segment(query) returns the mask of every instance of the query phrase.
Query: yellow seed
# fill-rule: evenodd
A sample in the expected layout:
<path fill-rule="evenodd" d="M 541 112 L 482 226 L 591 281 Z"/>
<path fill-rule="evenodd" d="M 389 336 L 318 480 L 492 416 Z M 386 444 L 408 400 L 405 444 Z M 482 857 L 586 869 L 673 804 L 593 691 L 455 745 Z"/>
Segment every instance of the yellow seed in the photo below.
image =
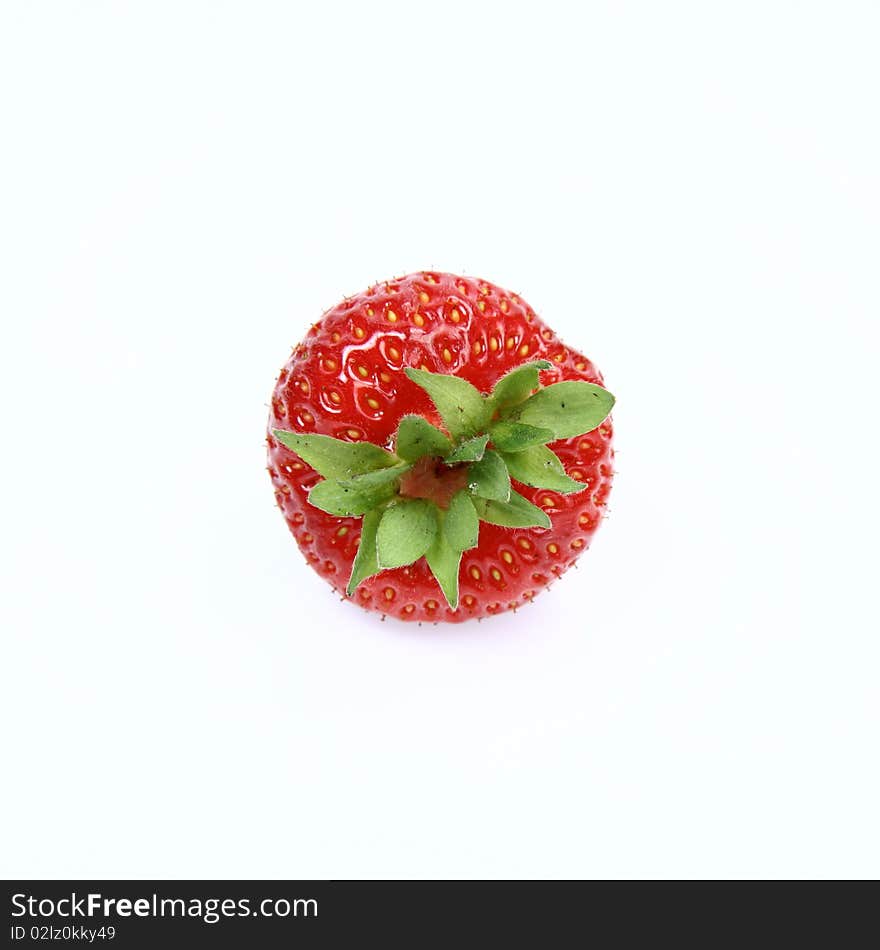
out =
<path fill-rule="evenodd" d="M 547 547 L 547 552 L 553 555 L 557 554 L 559 550 L 558 545 L 554 543 L 550 543 Z"/>
<path fill-rule="evenodd" d="M 301 462 L 295 462 L 290 465 L 292 470 L 298 471 L 303 470 L 304 466 Z"/>
<path fill-rule="evenodd" d="M 464 597 L 464 602 L 466 606 L 473 606 L 476 602 L 474 597 L 472 595 L 468 595 Z"/>
<path fill-rule="evenodd" d="M 490 573 L 493 578 L 496 582 L 502 580 L 502 575 L 500 571 L 496 568 L 492 568 Z"/>
<path fill-rule="evenodd" d="M 384 596 L 387 601 L 392 601 L 395 596 L 395 592 L 391 587 L 386 587 L 383 592 Z"/>
<path fill-rule="evenodd" d="M 367 397 L 366 402 L 369 408 L 373 410 L 378 410 L 380 405 L 377 400 L 371 397 Z"/>
<path fill-rule="evenodd" d="M 387 320 L 392 323 L 397 321 L 398 318 L 396 313 L 392 310 L 388 310 L 386 314 Z"/>
<path fill-rule="evenodd" d="M 513 564 L 513 558 L 512 554 L 508 551 L 503 551 L 501 556 L 504 561 L 508 564 Z"/>
<path fill-rule="evenodd" d="M 338 529 L 337 534 L 338 537 L 344 537 L 348 534 L 349 530 L 348 526 L 343 526 Z"/>
<path fill-rule="evenodd" d="M 472 350 L 475 355 L 479 355 L 482 351 L 482 344 L 478 341 L 473 342 Z"/>
<path fill-rule="evenodd" d="M 314 540 L 312 535 L 306 531 L 301 537 L 302 542 L 306 543 L 310 543 Z"/>
<path fill-rule="evenodd" d="M 312 414 L 308 412 L 303 412 L 302 419 L 305 424 L 311 424 L 314 422 L 314 418 Z"/>
<path fill-rule="evenodd" d="M 331 358 L 325 358 L 322 362 L 322 368 L 328 371 L 335 371 L 337 368 L 337 364 L 335 360 Z"/>
<path fill-rule="evenodd" d="M 493 352 L 498 350 L 499 346 L 499 342 L 498 342 L 497 338 L 493 337 L 489 339 L 489 347 Z"/>
<path fill-rule="evenodd" d="M 582 514 L 579 519 L 579 524 L 585 527 L 589 525 L 591 521 L 589 514 Z"/>
<path fill-rule="evenodd" d="M 415 605 L 411 604 L 407 604 L 403 609 L 404 612 L 408 614 L 412 613 L 415 609 Z"/>
<path fill-rule="evenodd" d="M 480 569 L 476 566 L 472 566 L 469 571 L 470 574 L 473 579 L 479 581 L 482 576 Z"/>
<path fill-rule="evenodd" d="M 299 383 L 301 391 L 307 394 L 309 393 L 310 389 L 309 383 L 304 380 Z"/>
<path fill-rule="evenodd" d="M 434 600 L 432 599 L 425 602 L 425 606 L 426 610 L 431 611 L 435 610 L 439 604 Z"/>
<path fill-rule="evenodd" d="M 508 301 L 505 299 L 503 299 L 500 304 L 500 308 L 503 313 L 507 313 L 509 308 Z"/>
<path fill-rule="evenodd" d="M 542 337 L 546 342 L 552 339 L 553 332 L 548 329 L 542 331 Z"/>
<path fill-rule="evenodd" d="M 389 373 L 382 371 L 380 374 L 380 379 L 383 383 L 387 383 L 391 382 L 391 377 Z"/>
<path fill-rule="evenodd" d="M 520 356 L 524 357 L 528 355 L 529 351 L 529 347 L 527 344 L 523 344 L 518 351 Z"/>
<path fill-rule="evenodd" d="M 452 308 L 450 315 L 450 320 L 454 323 L 460 322 L 461 316 L 457 308 Z"/>
<path fill-rule="evenodd" d="M 436 284 L 437 282 L 435 278 L 431 275 L 427 273 L 424 277 L 424 278 L 428 283 L 432 284 Z"/>
<path fill-rule="evenodd" d="M 413 321 L 417 327 L 421 327 L 425 325 L 425 321 L 424 317 L 420 313 L 416 313 L 413 317 Z"/>
<path fill-rule="evenodd" d="M 530 550 L 532 547 L 532 543 L 526 538 L 520 538 L 518 541 L 519 546 L 525 550 Z"/>
<path fill-rule="evenodd" d="M 341 401 L 341 397 L 339 393 L 335 391 L 331 391 L 329 395 L 331 401 L 335 404 L 339 404 Z"/>
<path fill-rule="evenodd" d="M 365 312 L 367 316 L 371 317 L 374 315 L 374 311 L 372 307 L 368 306 L 367 305 Z"/>
<path fill-rule="evenodd" d="M 571 542 L 571 547 L 577 550 L 583 548 L 584 544 L 584 541 L 580 539 L 576 539 Z"/>
<path fill-rule="evenodd" d="M 424 291 L 420 291 L 419 295 L 419 299 L 421 303 L 428 303 L 430 298 L 428 293 Z"/>
<path fill-rule="evenodd" d="M 478 307 L 481 312 L 484 312 L 486 308 L 486 304 L 484 300 L 480 300 L 476 303 Z"/>
<path fill-rule="evenodd" d="M 451 364 L 453 358 L 451 353 L 448 348 L 444 348 L 442 352 L 442 358 L 445 363 Z"/>
<path fill-rule="evenodd" d="M 400 350 L 395 347 L 388 347 L 388 353 L 390 358 L 395 361 L 400 359 Z"/>
<path fill-rule="evenodd" d="M 367 332 L 361 327 L 358 326 L 354 328 L 354 336 L 359 339 L 363 339 Z"/>
<path fill-rule="evenodd" d="M 575 368 L 580 371 L 584 371 L 586 369 L 586 365 L 584 362 L 580 361 L 575 364 Z"/>
<path fill-rule="evenodd" d="M 553 358 L 555 362 L 560 363 L 564 361 L 565 355 L 564 353 L 560 353 L 556 355 Z"/>
<path fill-rule="evenodd" d="M 349 428 L 346 433 L 350 439 L 356 441 L 361 438 L 361 433 L 355 429 Z"/>
<path fill-rule="evenodd" d="M 550 496 L 544 496 L 542 500 L 542 504 L 546 506 L 555 506 L 555 500 Z"/>
<path fill-rule="evenodd" d="M 517 340 L 513 337 L 509 337 L 506 342 L 506 347 L 508 350 L 512 350 Z"/>
<path fill-rule="evenodd" d="M 358 374 L 363 378 L 365 378 L 369 375 L 369 371 L 366 366 L 360 365 L 357 369 Z"/>
<path fill-rule="evenodd" d="M 331 336 L 332 342 L 337 343 L 341 340 L 341 335 L 338 331 L 334 331 Z"/>

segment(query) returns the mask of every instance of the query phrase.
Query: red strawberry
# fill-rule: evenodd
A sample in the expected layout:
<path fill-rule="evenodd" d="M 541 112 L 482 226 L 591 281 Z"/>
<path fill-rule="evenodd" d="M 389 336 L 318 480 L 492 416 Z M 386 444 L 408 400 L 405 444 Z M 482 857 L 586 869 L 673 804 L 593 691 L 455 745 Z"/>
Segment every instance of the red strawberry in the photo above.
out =
<path fill-rule="evenodd" d="M 308 562 L 337 589 L 364 607 L 405 620 L 460 621 L 516 609 L 564 572 L 589 545 L 602 516 L 612 481 L 612 428 L 607 415 L 614 402 L 592 362 L 564 345 L 520 297 L 481 280 L 424 271 L 375 286 L 327 311 L 296 349 L 278 378 L 272 401 L 268 440 L 269 469 L 279 506 Z"/>

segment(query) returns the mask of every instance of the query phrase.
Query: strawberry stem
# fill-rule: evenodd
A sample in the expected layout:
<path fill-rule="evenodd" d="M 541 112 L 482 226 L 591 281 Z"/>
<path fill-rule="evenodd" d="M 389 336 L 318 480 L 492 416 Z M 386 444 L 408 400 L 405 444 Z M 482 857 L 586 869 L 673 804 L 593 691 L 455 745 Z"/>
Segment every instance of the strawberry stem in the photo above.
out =
<path fill-rule="evenodd" d="M 403 417 L 394 440 L 395 452 L 364 442 L 351 443 L 325 436 L 273 429 L 275 437 L 325 478 L 310 490 L 309 503 L 337 517 L 363 517 L 361 540 L 347 588 L 350 597 L 361 582 L 387 569 L 399 569 L 424 557 L 451 609 L 458 604 L 458 573 L 462 552 L 477 545 L 480 521 L 511 528 L 552 526 L 546 513 L 511 488 L 511 479 L 531 487 L 574 493 L 587 487 L 569 477 L 548 443 L 588 433 L 603 423 L 615 401 L 606 389 L 586 382 L 567 381 L 541 388 L 540 372 L 552 366 L 544 360 L 519 366 L 501 378 L 487 396 L 461 378 L 409 368 L 405 374 L 429 395 L 447 431 L 443 432 L 418 415 Z"/>

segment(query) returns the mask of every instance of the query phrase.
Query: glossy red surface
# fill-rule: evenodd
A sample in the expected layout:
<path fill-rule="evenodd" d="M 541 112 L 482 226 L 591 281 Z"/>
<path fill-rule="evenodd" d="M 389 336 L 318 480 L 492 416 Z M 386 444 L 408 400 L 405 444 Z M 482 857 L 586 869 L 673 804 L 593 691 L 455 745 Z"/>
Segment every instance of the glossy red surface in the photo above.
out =
<path fill-rule="evenodd" d="M 360 519 L 335 517 L 310 506 L 306 498 L 321 476 L 271 436 L 272 428 L 319 433 L 353 441 L 366 440 L 389 448 L 401 417 L 414 412 L 440 424 L 426 393 L 403 374 L 406 366 L 459 375 L 486 393 L 502 375 L 522 363 L 544 358 L 554 365 L 541 376 L 542 385 L 570 379 L 602 384 L 602 376 L 587 358 L 563 344 L 520 297 L 482 280 L 432 272 L 421 272 L 375 286 L 327 311 L 294 351 L 275 384 L 269 421 L 268 464 L 277 502 L 309 565 L 339 592 L 344 593 L 360 537 Z M 551 444 L 570 476 L 587 484 L 586 490 L 570 495 L 513 484 L 519 492 L 549 513 L 553 528 L 512 529 L 481 523 L 478 547 L 464 553 L 460 574 L 460 608 L 450 610 L 423 559 L 408 567 L 382 573 L 362 583 L 351 599 L 363 607 L 405 620 L 456 622 L 499 613 L 523 605 L 571 566 L 589 545 L 601 520 L 612 482 L 612 429 L 610 418 L 592 433 Z"/>

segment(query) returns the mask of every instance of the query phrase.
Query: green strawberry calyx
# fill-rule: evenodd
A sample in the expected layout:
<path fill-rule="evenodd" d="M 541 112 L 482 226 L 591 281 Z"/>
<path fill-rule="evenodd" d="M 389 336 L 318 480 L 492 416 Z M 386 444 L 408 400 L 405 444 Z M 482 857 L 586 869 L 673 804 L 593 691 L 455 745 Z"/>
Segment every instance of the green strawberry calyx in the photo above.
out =
<path fill-rule="evenodd" d="M 364 580 L 382 572 L 410 565 L 424 557 L 450 608 L 458 607 L 458 575 L 463 552 L 477 546 L 481 521 L 510 528 L 551 527 L 549 516 L 513 489 L 511 481 L 568 494 L 581 491 L 587 486 L 569 477 L 548 443 L 585 434 L 600 426 L 614 406 L 614 396 L 602 387 L 582 381 L 565 381 L 542 387 L 538 375 L 552 365 L 543 360 L 526 363 L 503 376 L 488 395 L 461 378 L 410 367 L 405 374 L 429 395 L 446 431 L 417 415 L 404 416 L 389 448 L 365 442 L 349 442 L 322 435 L 273 429 L 275 437 L 324 477 L 309 492 L 308 503 L 334 516 L 363 518 L 361 538 L 347 587 L 349 597 Z"/>

